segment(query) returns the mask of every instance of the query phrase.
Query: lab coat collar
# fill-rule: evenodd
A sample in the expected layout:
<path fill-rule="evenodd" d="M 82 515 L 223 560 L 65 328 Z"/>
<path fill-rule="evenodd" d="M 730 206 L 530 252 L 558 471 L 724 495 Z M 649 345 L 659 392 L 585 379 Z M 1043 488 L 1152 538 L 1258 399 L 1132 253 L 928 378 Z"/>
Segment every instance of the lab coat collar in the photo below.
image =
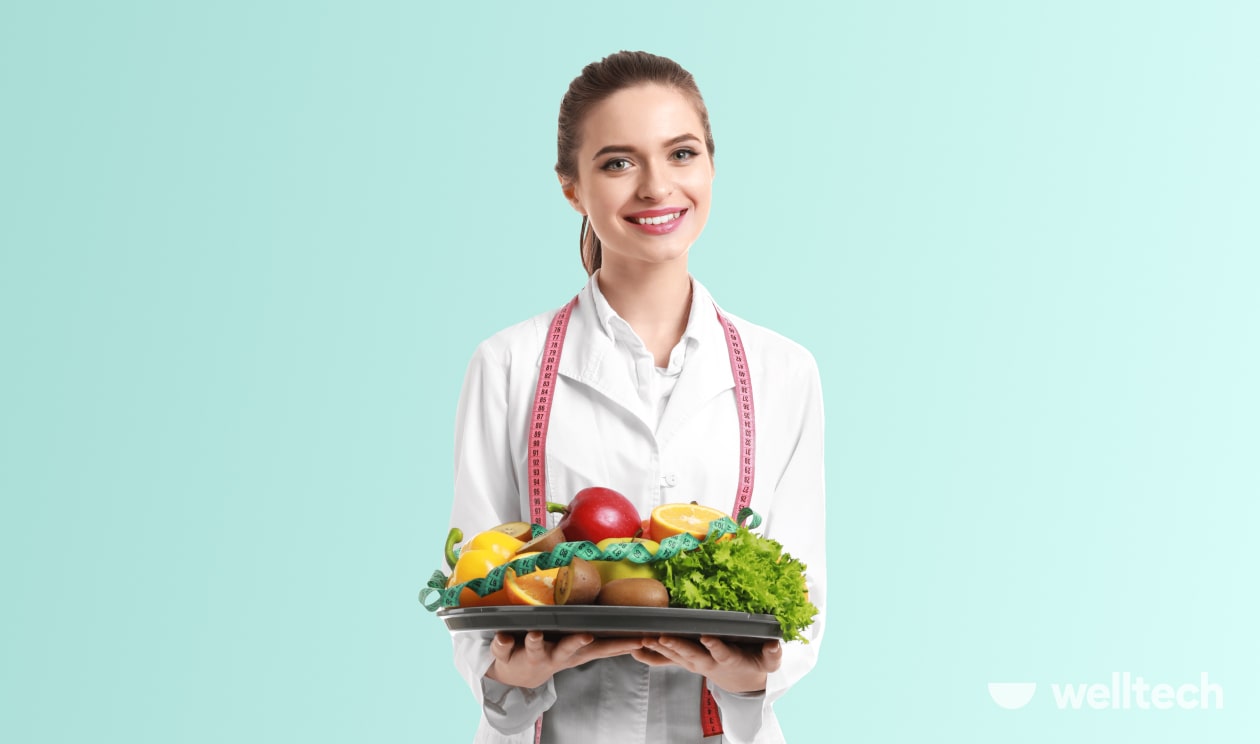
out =
<path fill-rule="evenodd" d="M 715 302 L 703 285 L 692 277 L 692 302 L 684 338 L 693 339 L 694 347 L 688 350 L 678 382 L 663 414 L 659 429 L 654 433 L 661 442 L 667 441 L 686 420 L 717 394 L 735 387 L 723 330 L 717 318 Z M 636 387 L 619 364 L 606 363 L 614 352 L 615 336 L 611 328 L 611 307 L 596 298 L 596 278 L 592 276 L 578 296 L 578 301 L 570 319 L 559 368 L 560 374 L 596 390 L 640 419 L 650 431 L 653 426 L 643 418 L 643 409 Z"/>

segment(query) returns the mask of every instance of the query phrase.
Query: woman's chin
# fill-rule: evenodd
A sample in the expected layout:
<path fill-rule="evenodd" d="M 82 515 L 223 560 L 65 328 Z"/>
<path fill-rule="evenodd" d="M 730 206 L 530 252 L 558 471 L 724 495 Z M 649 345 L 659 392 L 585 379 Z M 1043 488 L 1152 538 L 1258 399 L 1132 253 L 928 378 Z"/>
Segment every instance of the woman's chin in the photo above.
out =
<path fill-rule="evenodd" d="M 687 270 L 688 251 L 683 251 L 666 255 L 662 254 L 613 255 L 607 252 L 603 254 L 602 266 L 611 273 L 655 271 L 676 270 L 683 272 Z"/>
<path fill-rule="evenodd" d="M 606 266 L 611 264 L 628 266 L 635 265 L 641 266 L 652 265 L 664 266 L 681 265 L 685 267 L 691 245 L 691 240 L 657 240 L 653 241 L 637 241 L 633 244 L 614 247 L 604 244 L 601 263 Z"/>

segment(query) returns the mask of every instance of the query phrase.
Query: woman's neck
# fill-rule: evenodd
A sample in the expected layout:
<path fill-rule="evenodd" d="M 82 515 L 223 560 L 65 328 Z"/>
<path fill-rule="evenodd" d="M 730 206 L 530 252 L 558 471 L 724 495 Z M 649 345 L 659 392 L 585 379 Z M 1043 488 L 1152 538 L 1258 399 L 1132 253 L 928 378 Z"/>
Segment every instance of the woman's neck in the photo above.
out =
<path fill-rule="evenodd" d="M 648 348 L 658 367 L 668 367 L 670 353 L 685 332 L 690 311 L 692 287 L 684 262 L 672 263 L 626 269 L 604 265 L 596 276 L 600 290 L 614 311 L 628 323 Z"/>

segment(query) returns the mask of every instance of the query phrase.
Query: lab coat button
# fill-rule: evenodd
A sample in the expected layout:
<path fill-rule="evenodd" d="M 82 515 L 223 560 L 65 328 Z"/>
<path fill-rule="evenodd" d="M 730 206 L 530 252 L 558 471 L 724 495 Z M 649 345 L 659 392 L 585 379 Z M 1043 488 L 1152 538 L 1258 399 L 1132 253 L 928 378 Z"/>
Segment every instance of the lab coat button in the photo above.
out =
<path fill-rule="evenodd" d="M 664 476 L 663 479 L 664 485 L 671 487 L 677 486 L 677 474 L 671 473 Z"/>

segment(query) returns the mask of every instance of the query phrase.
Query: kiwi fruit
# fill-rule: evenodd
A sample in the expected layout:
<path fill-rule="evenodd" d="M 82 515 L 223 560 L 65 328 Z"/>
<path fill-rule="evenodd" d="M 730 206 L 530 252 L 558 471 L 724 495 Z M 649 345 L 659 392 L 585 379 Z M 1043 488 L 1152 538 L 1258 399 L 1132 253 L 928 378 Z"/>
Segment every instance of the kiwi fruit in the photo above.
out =
<path fill-rule="evenodd" d="M 625 578 L 614 580 L 602 586 L 597 599 L 597 604 L 603 605 L 626 606 L 669 607 L 669 597 L 666 588 L 659 580 L 647 578 Z"/>
<path fill-rule="evenodd" d="M 530 552 L 548 552 L 554 549 L 558 545 L 566 541 L 566 537 L 560 527 L 556 527 L 529 541 L 520 548 L 515 554 L 520 555 Z"/>
<path fill-rule="evenodd" d="M 598 570 L 589 562 L 579 557 L 573 557 L 569 565 L 561 567 L 558 571 L 554 585 L 554 604 L 559 605 L 590 604 L 594 603 L 601 590 L 601 579 Z"/>
<path fill-rule="evenodd" d="M 532 528 L 529 522 L 518 521 L 513 522 L 507 522 L 492 528 L 492 530 L 506 534 L 518 540 L 524 541 L 528 541 L 532 539 Z"/>

